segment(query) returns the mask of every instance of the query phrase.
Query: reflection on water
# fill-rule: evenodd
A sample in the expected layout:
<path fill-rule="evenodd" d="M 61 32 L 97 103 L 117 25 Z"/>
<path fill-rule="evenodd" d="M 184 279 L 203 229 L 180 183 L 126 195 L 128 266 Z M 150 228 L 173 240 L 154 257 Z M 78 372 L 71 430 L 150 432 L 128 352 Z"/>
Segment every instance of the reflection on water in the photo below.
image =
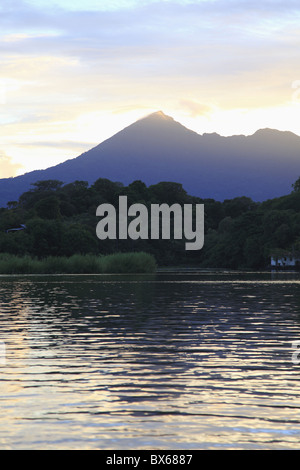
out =
<path fill-rule="evenodd" d="M 5 342 L 6 358 L 0 365 L 0 449 L 218 449 L 295 449 L 299 447 L 300 433 L 300 365 L 292 363 L 292 342 L 300 339 L 300 274 L 170 273 L 142 276 L 0 276 L 0 342 Z"/>

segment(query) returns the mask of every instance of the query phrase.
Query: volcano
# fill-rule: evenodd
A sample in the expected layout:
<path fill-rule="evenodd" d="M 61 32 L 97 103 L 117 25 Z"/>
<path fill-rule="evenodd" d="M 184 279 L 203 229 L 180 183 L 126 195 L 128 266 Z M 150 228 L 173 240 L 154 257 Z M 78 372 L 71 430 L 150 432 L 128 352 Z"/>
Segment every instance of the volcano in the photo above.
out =
<path fill-rule="evenodd" d="M 126 185 L 136 180 L 141 180 L 148 185 L 155 184 L 162 181 L 170 181 L 181 183 L 186 191 L 191 195 L 218 200 L 231 199 L 235 197 L 246 196 L 257 202 L 291 193 L 292 185 L 300 175 L 300 137 L 295 134 L 271 129 L 262 129 L 249 136 L 240 135 L 225 137 L 214 133 L 202 135 L 188 129 L 160 110 L 135 122 L 90 150 L 74 158 L 47 169 L 34 171 L 12 178 L 0 179 L 0 205 L 5 206 L 8 201 L 17 200 L 22 193 L 30 189 L 32 183 L 41 180 L 55 179 L 67 183 L 79 180 L 87 181 L 91 184 L 100 177 L 120 182 Z"/>

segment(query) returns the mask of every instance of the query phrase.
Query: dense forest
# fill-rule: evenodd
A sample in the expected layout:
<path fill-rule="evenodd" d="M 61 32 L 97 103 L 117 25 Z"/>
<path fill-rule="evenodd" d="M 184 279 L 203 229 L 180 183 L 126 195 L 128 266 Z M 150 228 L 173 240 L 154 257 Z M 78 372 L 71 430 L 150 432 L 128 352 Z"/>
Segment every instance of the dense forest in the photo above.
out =
<path fill-rule="evenodd" d="M 18 201 L 12 201 L 7 204 L 7 208 L 0 208 L 0 253 L 7 253 L 21 256 L 28 255 L 41 259 L 50 256 L 60 256 L 69 257 L 75 254 L 108 254 L 120 252 L 145 252 L 154 255 L 158 266 L 169 266 L 188 265 L 206 268 L 251 269 L 261 269 L 269 266 L 271 253 L 280 250 L 293 250 L 300 251 L 300 177 L 294 184 L 289 195 L 258 203 L 245 196 L 222 201 L 189 196 L 180 183 L 162 182 L 148 187 L 141 181 L 135 181 L 127 186 L 100 177 L 91 187 L 84 181 L 76 181 L 68 185 L 56 180 L 40 181 L 32 184 L 32 189 L 22 194 Z M 185 251 L 184 240 L 99 240 L 96 235 L 96 226 L 100 219 L 96 215 L 96 208 L 103 203 L 110 203 L 117 207 L 120 194 L 128 197 L 128 204 L 141 203 L 150 208 L 150 204 L 204 204 L 205 214 L 205 236 L 204 247 L 198 251 Z M 11 229 L 22 227 L 25 229 L 17 231 Z"/>

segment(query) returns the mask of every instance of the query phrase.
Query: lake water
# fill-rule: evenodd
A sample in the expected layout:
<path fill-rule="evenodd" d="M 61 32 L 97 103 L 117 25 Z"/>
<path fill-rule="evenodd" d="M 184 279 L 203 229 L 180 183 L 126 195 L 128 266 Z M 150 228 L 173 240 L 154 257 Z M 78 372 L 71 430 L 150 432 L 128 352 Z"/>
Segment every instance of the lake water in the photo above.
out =
<path fill-rule="evenodd" d="M 0 449 L 284 449 L 300 448 L 300 364 L 292 360 L 292 341 L 300 341 L 300 275 L 296 273 L 195 273 L 158 273 L 154 275 L 118 276 L 89 275 L 57 276 L 0 276 Z"/>

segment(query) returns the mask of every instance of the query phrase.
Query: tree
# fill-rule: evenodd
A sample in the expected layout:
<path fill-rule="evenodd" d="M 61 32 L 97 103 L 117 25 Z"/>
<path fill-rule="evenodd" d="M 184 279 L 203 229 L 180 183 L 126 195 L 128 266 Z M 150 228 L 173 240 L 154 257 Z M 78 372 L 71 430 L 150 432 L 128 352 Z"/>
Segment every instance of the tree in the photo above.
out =
<path fill-rule="evenodd" d="M 91 192 L 88 187 L 88 182 L 76 180 L 75 182 L 65 185 L 59 192 L 60 197 L 61 201 L 61 210 L 64 215 L 71 215 L 77 213 L 86 212 L 91 204 Z"/>
<path fill-rule="evenodd" d="M 107 179 L 103 178 L 98 178 L 95 182 L 91 187 L 91 189 L 98 195 L 96 196 L 100 196 L 106 201 L 113 204 L 117 202 L 117 198 L 120 192 L 123 187 L 123 184 L 118 182 L 113 182 Z M 99 200 L 99 204 L 103 201 Z"/>
<path fill-rule="evenodd" d="M 177 183 L 173 182 L 161 182 L 157 184 L 149 186 L 149 193 L 153 200 L 159 203 L 163 203 L 172 204 L 177 203 L 181 204 L 188 203 L 190 198 L 187 193 L 183 188 L 182 184 Z"/>
<path fill-rule="evenodd" d="M 145 183 L 139 180 L 135 180 L 135 181 L 128 185 L 121 193 L 127 195 L 129 204 L 137 203 L 139 202 L 146 203 L 146 202 L 148 198 L 148 192 L 147 187 Z"/>
<path fill-rule="evenodd" d="M 284 248 L 285 248 L 292 242 L 293 236 L 292 232 L 291 227 L 286 224 L 281 224 L 277 229 L 274 234 L 273 236 L 273 240 L 277 247 Z"/>
<path fill-rule="evenodd" d="M 31 184 L 34 188 L 32 191 L 55 191 L 60 188 L 63 184 L 64 183 L 58 180 L 42 180 Z"/>
<path fill-rule="evenodd" d="M 32 252 L 33 237 L 25 230 L 17 232 L 12 232 L 6 233 L 0 232 L 0 252 L 5 253 L 10 253 L 16 255 L 24 255 Z"/>
<path fill-rule="evenodd" d="M 293 192 L 300 192 L 300 177 L 294 182 L 296 183 L 292 184 L 293 190 Z"/>
<path fill-rule="evenodd" d="M 227 216 L 219 222 L 218 228 L 218 232 L 221 233 L 226 233 L 232 231 L 233 221 L 232 217 L 228 216 Z"/>
<path fill-rule="evenodd" d="M 260 237 L 257 236 L 253 236 L 246 239 L 243 252 L 245 259 L 246 266 L 254 269 L 258 269 L 266 264 L 266 260 L 264 259 L 263 254 L 262 245 Z"/>
<path fill-rule="evenodd" d="M 16 209 L 18 206 L 18 201 L 8 201 L 7 203 L 7 207 L 9 210 L 14 209 Z"/>
<path fill-rule="evenodd" d="M 57 180 L 47 180 L 43 181 L 38 181 L 31 184 L 34 188 L 25 192 L 20 196 L 19 201 L 20 206 L 25 209 L 32 208 L 38 200 L 39 201 L 42 197 L 51 196 L 55 192 L 61 187 L 63 183 Z"/>
<path fill-rule="evenodd" d="M 61 247 L 62 225 L 60 221 L 54 220 L 45 220 L 38 218 L 32 220 L 27 223 L 28 231 L 31 236 L 33 240 L 32 245 L 32 254 L 41 258 L 52 255 L 57 256 L 61 254 Z"/>
<path fill-rule="evenodd" d="M 91 234 L 85 227 L 79 224 L 75 225 L 64 229 L 62 236 L 61 247 L 61 251 L 63 255 L 69 256 L 75 254 L 87 254 L 96 253 L 98 245 L 96 237 Z"/>
<path fill-rule="evenodd" d="M 54 195 L 42 199 L 38 201 L 35 205 L 35 208 L 38 216 L 44 219 L 56 219 L 60 217 L 60 203 L 58 198 Z"/>
<path fill-rule="evenodd" d="M 272 210 L 265 213 L 263 217 L 263 226 L 266 237 L 272 238 L 277 229 L 283 224 L 291 227 L 292 220 L 294 215 L 289 211 L 285 210 Z"/>
<path fill-rule="evenodd" d="M 226 216 L 237 217 L 245 212 L 253 210 L 257 205 L 252 199 L 244 196 L 240 197 L 237 197 L 230 200 L 225 200 L 223 204 L 224 209 L 225 213 Z"/>
<path fill-rule="evenodd" d="M 204 199 L 203 201 L 205 209 L 205 225 L 206 229 L 211 228 L 216 229 L 221 221 L 224 217 L 224 211 L 222 203 L 213 199 Z"/>

